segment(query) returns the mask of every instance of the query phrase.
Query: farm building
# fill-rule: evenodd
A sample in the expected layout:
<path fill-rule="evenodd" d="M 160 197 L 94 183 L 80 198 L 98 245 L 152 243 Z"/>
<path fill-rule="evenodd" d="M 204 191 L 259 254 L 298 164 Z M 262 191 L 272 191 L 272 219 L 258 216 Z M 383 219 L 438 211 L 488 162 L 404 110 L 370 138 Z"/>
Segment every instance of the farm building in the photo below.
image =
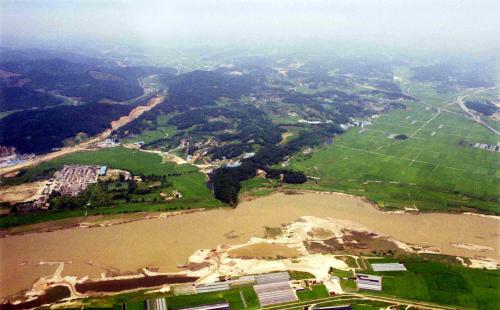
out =
<path fill-rule="evenodd" d="M 190 283 L 186 284 L 180 284 L 175 286 L 174 289 L 174 294 L 177 295 L 185 295 L 196 294 L 196 291 L 194 286 Z"/>
<path fill-rule="evenodd" d="M 201 284 L 196 286 L 196 292 L 199 293 L 203 293 L 220 291 L 229 290 L 229 287 L 228 282 L 214 282 L 216 283 L 205 284 Z"/>
<path fill-rule="evenodd" d="M 286 272 L 276 272 L 274 273 L 273 273 L 257 275 L 255 277 L 257 284 L 263 284 L 272 283 L 285 282 L 290 280 L 290 275 Z"/>
<path fill-rule="evenodd" d="M 403 264 L 399 263 L 374 263 L 372 264 L 371 265 L 372 269 L 377 272 L 397 271 L 407 271 L 406 267 Z"/>
<path fill-rule="evenodd" d="M 264 284 L 255 285 L 254 290 L 256 293 L 261 306 L 265 306 L 269 305 L 295 301 L 299 300 L 294 289 L 293 289 L 288 281 L 285 282 L 275 282 Z"/>
<path fill-rule="evenodd" d="M 107 166 L 100 166 L 99 172 L 99 176 L 103 176 L 106 175 L 107 170 Z"/>
<path fill-rule="evenodd" d="M 357 274 L 356 277 L 356 281 L 358 289 L 381 291 L 382 289 L 382 277 L 380 276 L 369 275 L 361 274 Z"/>
<path fill-rule="evenodd" d="M 183 308 L 179 310 L 229 310 L 231 309 L 229 303 L 225 302 L 223 303 L 219 303 L 207 305 L 205 305 L 193 307 Z"/>
<path fill-rule="evenodd" d="M 167 307 L 165 298 L 156 298 L 158 299 L 147 300 L 145 304 L 145 309 L 148 310 L 167 310 Z"/>
<path fill-rule="evenodd" d="M 255 276 L 243 276 L 236 279 L 228 280 L 227 283 L 233 285 L 248 285 L 255 284 L 256 282 Z"/>

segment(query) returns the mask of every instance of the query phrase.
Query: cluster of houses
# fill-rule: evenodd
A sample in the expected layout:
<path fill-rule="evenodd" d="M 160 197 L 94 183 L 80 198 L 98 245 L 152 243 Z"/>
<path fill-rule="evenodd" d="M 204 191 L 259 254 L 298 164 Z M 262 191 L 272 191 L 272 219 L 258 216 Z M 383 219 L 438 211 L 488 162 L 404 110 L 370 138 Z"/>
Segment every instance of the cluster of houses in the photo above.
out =
<path fill-rule="evenodd" d="M 54 173 L 51 183 L 49 187 L 51 192 L 58 192 L 64 195 L 75 196 L 86 189 L 90 183 L 97 183 L 99 175 L 105 175 L 107 167 L 105 166 L 83 165 L 66 165 L 60 170 Z"/>
<path fill-rule="evenodd" d="M 35 157 L 35 154 L 18 154 L 16 153 L 16 149 L 13 147 L 0 146 L 0 168 L 6 167 L 14 165 L 19 164 L 27 160 L 31 159 Z"/>
<path fill-rule="evenodd" d="M 59 193 L 63 195 L 74 196 L 87 189 L 90 184 L 97 183 L 99 176 L 104 176 L 107 171 L 107 166 L 87 165 L 65 165 L 62 169 L 55 172 L 52 178 L 48 180 L 35 200 L 31 202 L 24 203 L 18 207 L 18 211 L 45 210 L 49 209 L 49 198 L 52 193 Z"/>
<path fill-rule="evenodd" d="M 489 151 L 500 152 L 500 143 L 499 141 L 496 145 L 483 143 L 476 143 L 472 144 L 473 149 L 474 148 L 481 149 Z"/>
<path fill-rule="evenodd" d="M 115 147 L 120 145 L 119 141 L 118 141 L 114 139 L 108 138 L 103 141 L 99 142 L 97 145 L 97 147 L 102 148 L 110 148 Z"/>

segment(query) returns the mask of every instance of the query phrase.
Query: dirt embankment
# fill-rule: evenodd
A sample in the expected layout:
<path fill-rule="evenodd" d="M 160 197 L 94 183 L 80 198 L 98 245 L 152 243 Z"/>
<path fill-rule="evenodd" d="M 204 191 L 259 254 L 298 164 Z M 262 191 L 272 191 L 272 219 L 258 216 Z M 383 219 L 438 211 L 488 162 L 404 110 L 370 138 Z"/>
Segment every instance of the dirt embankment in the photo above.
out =
<path fill-rule="evenodd" d="M 162 102 L 166 97 L 159 95 L 149 100 L 147 104 L 143 106 L 139 106 L 130 111 L 130 112 L 127 116 L 123 116 L 119 119 L 111 122 L 110 127 L 111 127 L 93 138 L 82 143 L 74 146 L 62 148 L 61 150 L 38 156 L 32 159 L 16 165 L 0 168 L 0 175 L 4 175 L 32 166 L 64 156 L 73 153 L 94 148 L 97 143 L 102 141 L 109 137 L 112 133 L 114 131 L 122 127 L 137 118 L 145 112 L 150 110 Z"/>
<path fill-rule="evenodd" d="M 41 181 L 37 182 L 29 183 L 19 185 L 0 188 L 0 202 L 13 203 L 30 200 L 34 199 L 45 186 L 46 181 Z"/>

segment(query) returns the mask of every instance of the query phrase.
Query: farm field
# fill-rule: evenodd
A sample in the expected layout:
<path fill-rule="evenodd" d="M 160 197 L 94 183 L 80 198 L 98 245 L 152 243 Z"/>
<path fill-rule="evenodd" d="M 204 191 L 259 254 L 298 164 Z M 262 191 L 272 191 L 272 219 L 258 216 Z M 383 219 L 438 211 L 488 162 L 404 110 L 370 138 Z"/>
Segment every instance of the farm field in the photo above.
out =
<path fill-rule="evenodd" d="M 383 114 L 363 130 L 358 126 L 335 138 L 334 144 L 319 147 L 310 155 L 296 155 L 290 161 L 290 168 L 304 172 L 309 176 L 320 177 L 319 181 L 303 184 L 310 189 L 340 191 L 368 197 L 387 210 L 409 208 L 424 211 L 475 210 L 485 213 L 496 214 L 500 212 L 499 206 L 500 178 L 500 153 L 476 149 L 461 144 L 464 143 L 486 143 L 495 144 L 500 140 L 495 134 L 484 127 L 461 116 L 460 112 L 453 112 L 453 96 L 437 94 L 421 85 L 417 85 L 412 91 L 421 101 L 408 103 L 406 110 L 397 110 Z M 392 137 L 402 134 L 407 136 L 407 140 L 397 140 Z"/>
<path fill-rule="evenodd" d="M 157 127 L 154 129 L 146 130 L 140 134 L 122 140 L 123 143 L 130 143 L 142 141 L 146 144 L 162 139 L 172 136 L 176 133 L 176 127 L 168 125 L 168 121 L 170 117 L 166 115 L 160 115 L 157 119 Z"/>
<path fill-rule="evenodd" d="M 182 192 L 184 197 L 191 197 L 210 196 L 210 191 L 206 186 L 203 174 L 199 172 L 196 167 L 189 165 L 178 165 L 168 162 L 163 163 L 161 157 L 155 154 L 119 147 L 102 150 L 76 153 L 50 161 L 28 169 L 15 178 L 5 180 L 5 184 L 13 184 L 29 182 L 37 178 L 48 175 L 49 173 L 58 169 L 65 165 L 74 164 L 86 164 L 105 165 L 109 168 L 126 170 L 135 175 L 165 175 L 175 188 Z"/>
<path fill-rule="evenodd" d="M 111 207 L 101 207 L 85 210 L 73 210 L 53 212 L 32 213 L 16 216 L 9 216 L 0 218 L 0 227 L 7 227 L 61 219 L 71 217 L 81 217 L 86 215 L 110 214 L 148 211 L 152 212 L 182 209 L 189 209 L 205 207 L 218 207 L 223 205 L 215 199 L 205 183 L 205 177 L 196 167 L 189 165 L 178 165 L 168 162 L 162 163 L 161 157 L 155 154 L 118 147 L 90 152 L 75 153 L 28 169 L 16 177 L 4 180 L 6 184 L 19 184 L 49 177 L 55 171 L 68 164 L 86 164 L 105 165 L 110 168 L 127 170 L 136 175 L 165 175 L 170 185 L 152 193 L 138 196 L 135 203 L 128 203 L 124 201 L 115 201 Z M 160 195 L 160 191 L 168 193 L 175 189 L 182 193 L 182 198 L 174 201 L 164 202 Z M 121 183 L 110 184 L 111 191 Z"/>
<path fill-rule="evenodd" d="M 325 286 L 321 284 L 317 284 L 319 285 L 313 285 L 307 288 L 302 291 L 297 292 L 297 297 L 301 300 L 306 300 L 322 298 L 327 297 L 329 296 L 328 292 Z"/>
<path fill-rule="evenodd" d="M 178 309 L 186 307 L 191 307 L 201 305 L 211 304 L 219 302 L 228 302 L 232 309 L 241 309 L 246 308 L 253 309 L 257 309 L 259 305 L 257 297 L 252 287 L 249 286 L 245 287 L 237 288 L 221 292 L 205 293 L 193 295 L 176 296 L 168 297 L 167 302 L 169 309 Z M 247 307 L 243 306 L 242 295 L 245 301 Z"/>
<path fill-rule="evenodd" d="M 383 276 L 383 292 L 358 291 L 355 286 L 349 287 L 348 291 L 354 293 L 361 294 L 368 298 L 377 296 L 392 298 L 400 298 L 407 301 L 426 302 L 447 306 L 480 309 L 497 309 L 499 305 L 499 297 L 500 273 L 496 270 L 469 269 L 456 264 L 449 264 L 431 260 L 429 261 L 419 258 L 406 257 L 401 259 L 408 270 L 407 272 L 374 272 L 370 270 L 361 270 L 360 273 L 376 274 Z M 254 309 L 259 307 L 258 300 L 251 286 L 244 286 L 226 291 L 191 295 L 177 296 L 165 295 L 168 306 L 172 309 L 221 302 L 229 302 L 233 309 Z M 364 300 L 359 297 L 345 297 L 336 301 L 327 299 L 328 295 L 324 285 L 314 285 L 302 291 L 296 293 L 299 298 L 298 303 L 309 300 L 314 301 L 319 299 L 322 306 L 333 305 L 351 304 L 354 309 L 378 309 L 382 306 L 389 306 L 383 302 L 366 299 Z M 145 297 L 138 296 L 134 298 L 121 298 L 117 297 L 111 298 L 115 302 L 122 300 L 126 301 L 128 307 L 142 304 Z M 295 302 L 274 306 L 278 308 L 293 307 Z M 241 296 L 245 299 L 246 307 L 244 307 Z M 377 258 L 377 262 L 385 261 Z"/>
<path fill-rule="evenodd" d="M 383 289 L 381 293 L 371 292 L 365 292 L 363 293 L 378 295 L 387 295 L 409 299 L 432 302 L 437 304 L 458 306 L 467 308 L 482 309 L 498 309 L 500 297 L 499 292 L 500 278 L 500 274 L 498 270 L 476 270 L 455 265 L 451 265 L 419 259 L 413 260 L 410 259 L 402 261 L 408 270 L 407 272 L 366 272 L 372 274 L 383 275 Z"/>

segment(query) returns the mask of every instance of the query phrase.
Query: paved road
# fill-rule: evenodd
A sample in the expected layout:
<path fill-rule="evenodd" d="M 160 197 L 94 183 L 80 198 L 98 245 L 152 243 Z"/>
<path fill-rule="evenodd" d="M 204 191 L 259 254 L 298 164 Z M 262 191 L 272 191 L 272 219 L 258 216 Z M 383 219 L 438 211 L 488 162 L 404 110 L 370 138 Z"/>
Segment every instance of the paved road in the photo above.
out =
<path fill-rule="evenodd" d="M 411 306 L 419 308 L 442 310 L 458 309 L 457 307 L 453 307 L 438 305 L 433 303 L 420 301 L 410 300 L 400 298 L 381 296 L 368 295 L 356 293 L 350 293 L 328 297 L 305 301 L 300 301 L 283 305 L 264 307 L 261 309 L 272 310 L 284 310 L 301 308 L 310 306 L 315 305 L 319 305 L 334 301 L 345 301 L 346 305 L 353 301 L 360 300 L 375 301 L 379 301 L 388 303 L 396 305 L 402 305 Z"/>

